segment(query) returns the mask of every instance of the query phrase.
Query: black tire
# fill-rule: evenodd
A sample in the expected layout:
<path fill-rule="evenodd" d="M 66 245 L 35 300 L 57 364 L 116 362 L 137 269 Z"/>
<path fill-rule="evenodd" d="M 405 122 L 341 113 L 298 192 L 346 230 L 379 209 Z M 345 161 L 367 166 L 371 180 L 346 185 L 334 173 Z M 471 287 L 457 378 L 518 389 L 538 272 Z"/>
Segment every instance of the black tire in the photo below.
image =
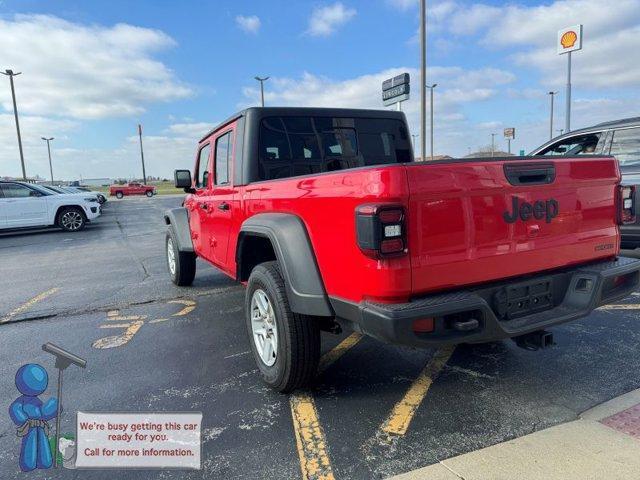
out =
<path fill-rule="evenodd" d="M 153 197 L 153 192 L 151 191 L 147 191 L 146 194 L 146 196 L 150 198 Z"/>
<path fill-rule="evenodd" d="M 286 393 L 309 384 L 316 374 L 320 353 L 320 332 L 318 323 L 311 318 L 292 312 L 289 305 L 283 280 L 278 263 L 274 261 L 262 263 L 254 268 L 249 278 L 247 287 L 245 305 L 245 319 L 253 355 L 265 383 L 279 392 Z M 259 289 L 265 292 L 274 311 L 277 330 L 277 352 L 275 363 L 269 366 L 262 360 L 256 346 L 251 324 L 251 303 L 254 292 Z"/>
<path fill-rule="evenodd" d="M 59 211 L 56 224 L 63 230 L 69 232 L 77 232 L 83 230 L 87 223 L 85 214 L 79 207 L 65 207 Z"/>
<path fill-rule="evenodd" d="M 167 232 L 165 242 L 165 258 L 167 262 L 167 267 L 173 283 L 178 286 L 188 286 L 192 284 L 194 280 L 196 272 L 196 255 L 192 252 L 182 252 L 178 251 L 178 245 L 171 227 Z M 169 251 L 170 247 L 173 252 L 175 264 L 175 268 L 172 271 Z"/>
<path fill-rule="evenodd" d="M 123 192 L 119 191 L 117 192 L 116 193 L 116 198 L 121 199 L 122 199 L 124 195 L 123 196 Z"/>

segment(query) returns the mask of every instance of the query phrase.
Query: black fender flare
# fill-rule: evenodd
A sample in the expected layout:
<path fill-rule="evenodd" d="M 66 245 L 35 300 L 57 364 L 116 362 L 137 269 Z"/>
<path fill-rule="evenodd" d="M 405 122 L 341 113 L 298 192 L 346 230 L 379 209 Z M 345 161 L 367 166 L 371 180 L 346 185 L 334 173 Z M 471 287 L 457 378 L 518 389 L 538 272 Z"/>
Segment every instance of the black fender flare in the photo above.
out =
<path fill-rule="evenodd" d="M 165 211 L 164 216 L 165 222 L 173 232 L 177 244 L 178 251 L 183 252 L 194 252 L 189 225 L 189 218 L 187 209 L 183 207 L 178 207 Z"/>
<path fill-rule="evenodd" d="M 334 313 L 329 301 L 316 260 L 312 245 L 305 226 L 301 219 L 296 215 L 284 213 L 261 213 L 253 216 L 245 220 L 241 226 L 236 253 L 236 259 L 239 273 L 241 268 L 243 239 L 249 236 L 261 236 L 269 239 L 273 248 L 282 273 L 291 310 L 297 313 L 308 315 L 333 317 Z"/>

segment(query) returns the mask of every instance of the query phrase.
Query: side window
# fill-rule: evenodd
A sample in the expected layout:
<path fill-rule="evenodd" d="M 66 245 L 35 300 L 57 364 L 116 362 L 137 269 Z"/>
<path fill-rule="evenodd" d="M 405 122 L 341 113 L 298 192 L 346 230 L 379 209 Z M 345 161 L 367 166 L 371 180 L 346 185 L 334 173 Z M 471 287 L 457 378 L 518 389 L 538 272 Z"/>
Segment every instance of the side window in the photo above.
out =
<path fill-rule="evenodd" d="M 206 188 L 208 184 L 209 168 L 209 163 L 210 143 L 201 148 L 198 158 L 197 174 L 196 181 L 196 188 Z"/>
<path fill-rule="evenodd" d="M 232 152 L 232 144 L 231 140 L 232 136 L 232 131 L 229 131 L 216 140 L 215 167 L 215 185 L 223 185 L 229 183 L 229 165 Z"/>
<path fill-rule="evenodd" d="M 23 198 L 32 196 L 36 198 L 37 194 L 34 191 L 22 185 L 16 184 L 3 184 L 1 187 L 5 198 Z"/>
<path fill-rule="evenodd" d="M 613 139 L 611 147 L 610 154 L 615 156 L 618 160 L 621 166 L 636 164 L 640 164 L 640 128 L 631 128 L 633 129 L 619 130 L 615 131 L 613 135 Z"/>
<path fill-rule="evenodd" d="M 538 155 L 571 156 L 589 154 L 594 154 L 596 150 L 601 133 L 594 133 L 567 138 L 550 146 Z"/>
<path fill-rule="evenodd" d="M 608 155 L 610 150 L 612 135 L 612 131 L 608 131 L 605 133 L 601 134 L 596 149 L 596 153 L 606 155 Z"/>

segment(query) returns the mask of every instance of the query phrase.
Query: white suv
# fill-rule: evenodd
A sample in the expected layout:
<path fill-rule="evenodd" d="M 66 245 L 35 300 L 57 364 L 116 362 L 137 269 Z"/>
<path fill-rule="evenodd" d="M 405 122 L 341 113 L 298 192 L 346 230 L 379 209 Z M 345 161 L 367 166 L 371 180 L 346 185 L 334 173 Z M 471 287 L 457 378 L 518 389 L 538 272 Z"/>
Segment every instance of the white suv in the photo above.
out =
<path fill-rule="evenodd" d="M 64 230 L 73 232 L 82 230 L 88 222 L 99 217 L 101 213 L 101 208 L 95 196 L 88 194 L 56 194 L 38 185 L 15 181 L 1 181 L 0 186 L 0 230 L 30 227 L 57 226 Z"/>

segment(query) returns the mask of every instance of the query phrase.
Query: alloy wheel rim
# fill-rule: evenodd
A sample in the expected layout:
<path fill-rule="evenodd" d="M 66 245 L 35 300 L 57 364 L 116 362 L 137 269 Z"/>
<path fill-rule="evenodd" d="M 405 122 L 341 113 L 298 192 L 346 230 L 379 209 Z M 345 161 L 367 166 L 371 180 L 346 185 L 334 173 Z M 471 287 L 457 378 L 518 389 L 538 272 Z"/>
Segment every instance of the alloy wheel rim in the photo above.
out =
<path fill-rule="evenodd" d="M 175 253 L 173 247 L 173 243 L 171 238 L 169 238 L 167 242 L 167 256 L 169 269 L 171 274 L 175 275 L 176 268 Z"/>
<path fill-rule="evenodd" d="M 271 366 L 275 363 L 277 358 L 278 344 L 277 328 L 275 314 L 271 303 L 266 293 L 261 289 L 256 289 L 252 296 L 250 310 L 252 334 L 255 347 L 262 362 L 267 366 Z"/>
<path fill-rule="evenodd" d="M 82 224 L 82 218 L 81 214 L 75 211 L 71 211 L 63 214 L 61 221 L 64 227 L 69 230 L 76 230 L 80 228 Z"/>

